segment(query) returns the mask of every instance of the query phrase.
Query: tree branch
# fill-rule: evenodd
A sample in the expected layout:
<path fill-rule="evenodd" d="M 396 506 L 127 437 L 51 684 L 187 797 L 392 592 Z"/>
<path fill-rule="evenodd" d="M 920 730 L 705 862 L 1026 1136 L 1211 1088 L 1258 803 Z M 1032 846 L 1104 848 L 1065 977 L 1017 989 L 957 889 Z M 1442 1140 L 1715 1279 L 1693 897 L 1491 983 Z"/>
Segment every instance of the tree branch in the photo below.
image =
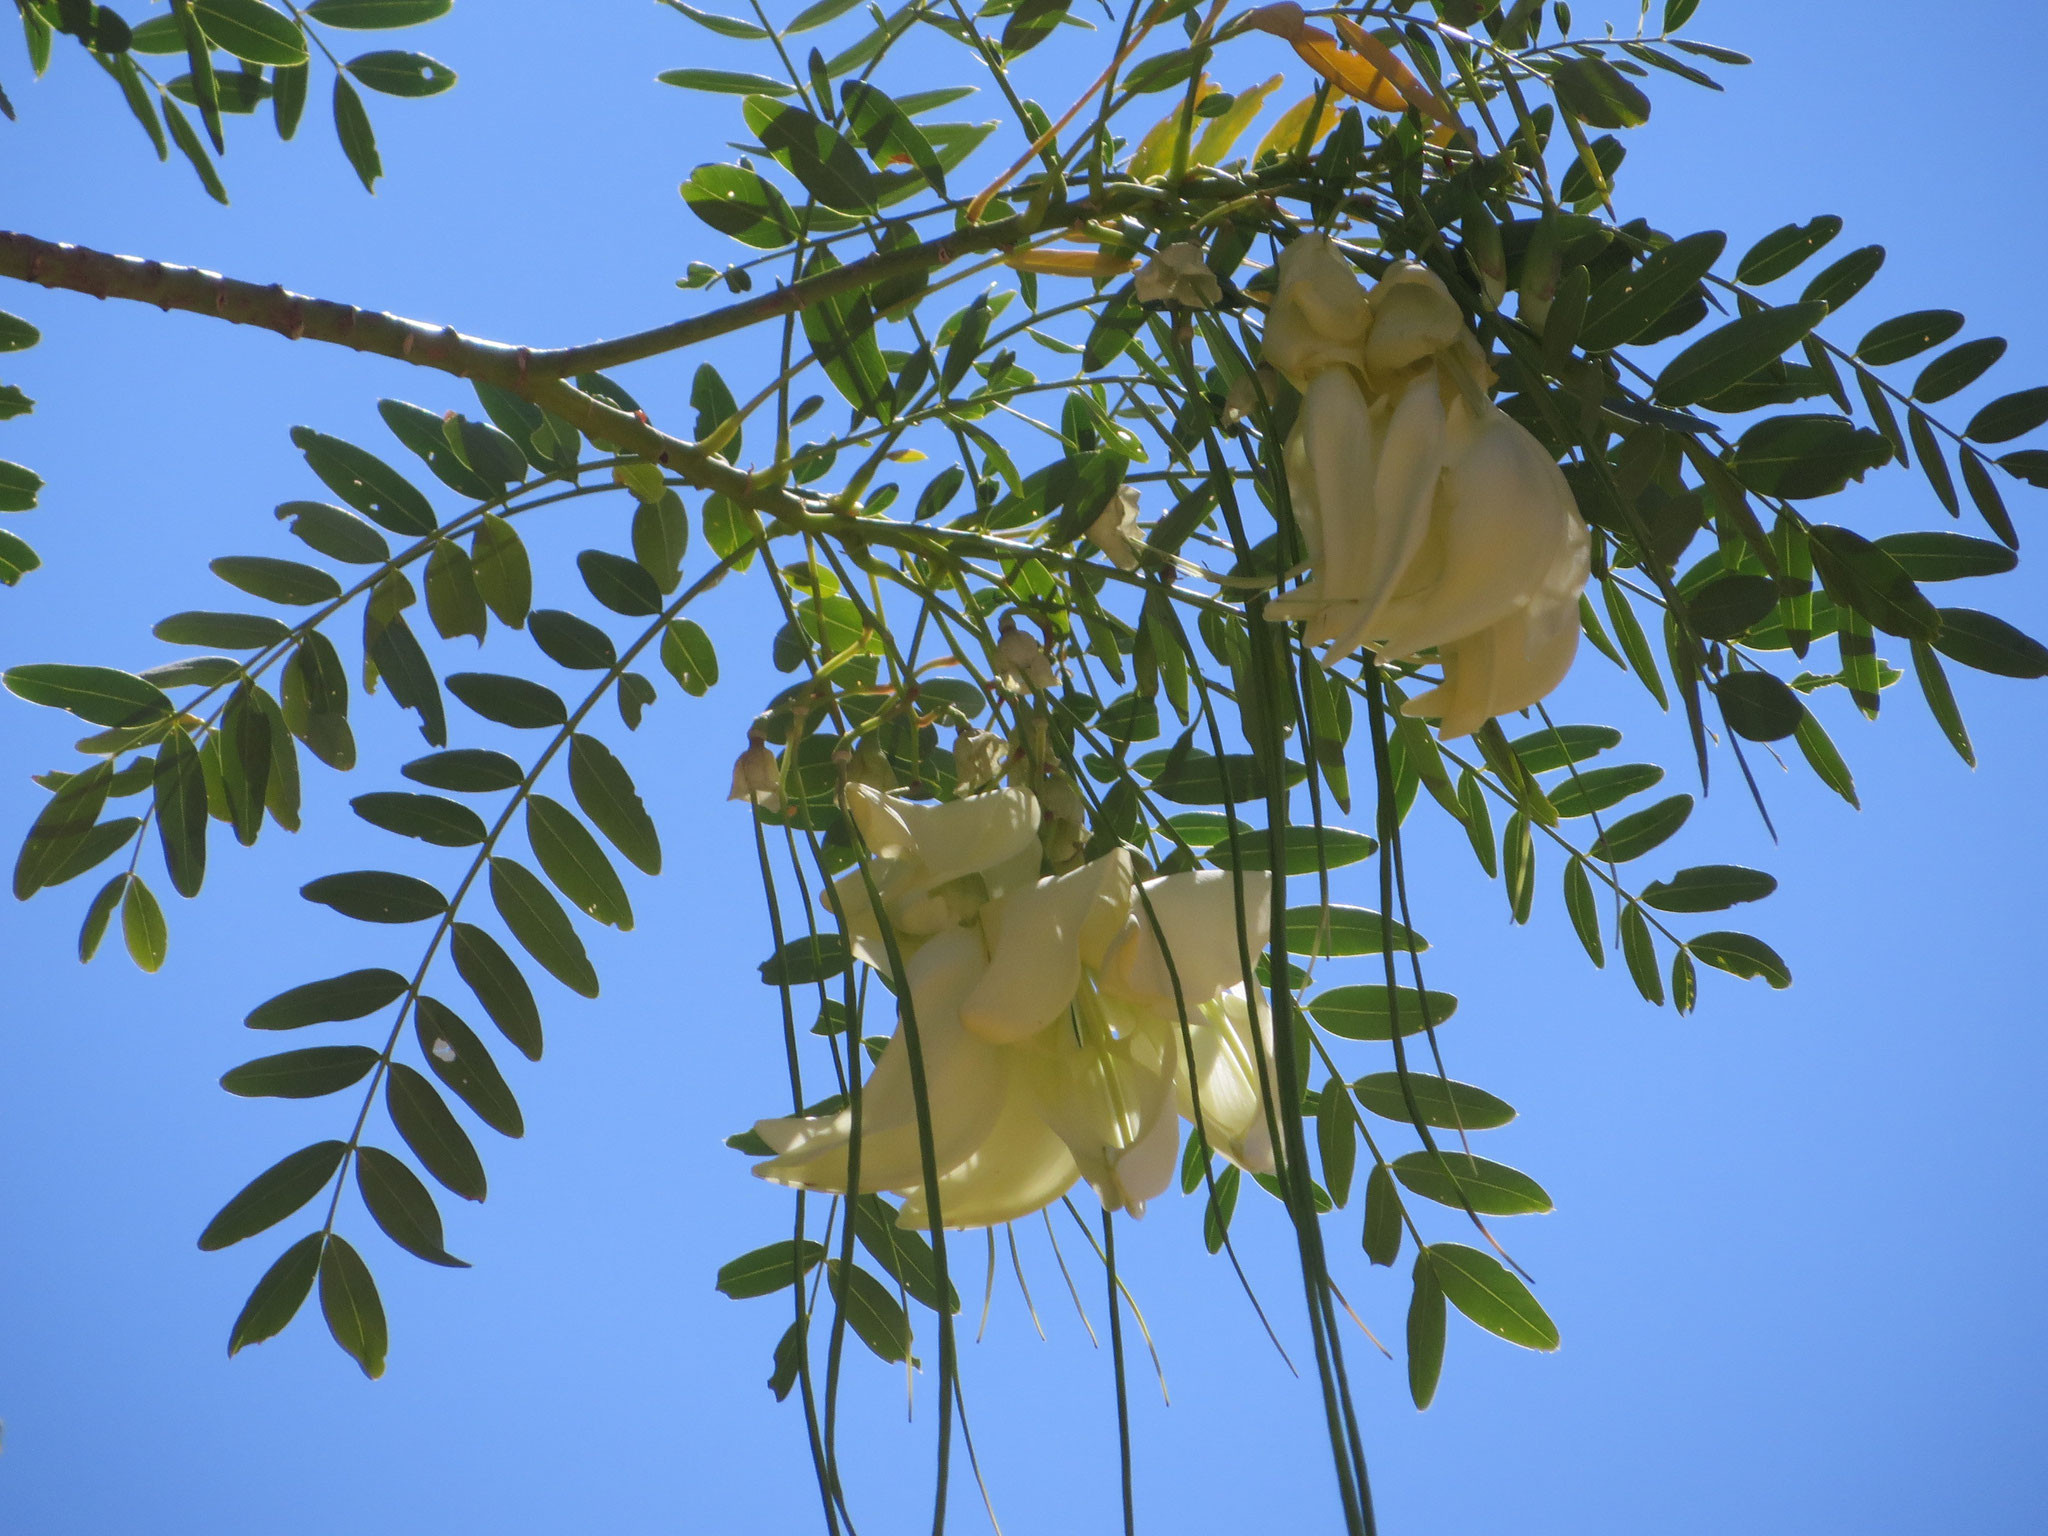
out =
<path fill-rule="evenodd" d="M 466 335 L 457 330 L 193 268 L 0 231 L 0 276 L 104 299 L 120 298 L 266 329 L 292 340 L 311 339 L 501 387 L 557 414 L 593 438 L 669 467 L 691 485 L 726 496 L 772 520 L 813 530 L 856 511 L 788 489 L 785 469 L 756 474 L 653 426 L 643 413 L 626 413 L 564 382 L 566 377 L 670 352 L 803 310 L 809 305 L 880 282 L 943 268 L 962 255 L 1014 247 L 1043 232 L 1155 206 L 1164 194 L 1139 183 L 1121 183 L 1096 196 L 1034 204 L 1012 217 L 960 229 L 917 245 L 881 252 L 708 313 L 606 342 L 539 350 Z M 1219 202 L 1242 197 L 1259 183 L 1211 173 L 1205 189 Z"/>
<path fill-rule="evenodd" d="M 534 367 L 534 352 L 402 317 L 293 293 L 278 285 L 258 285 L 207 271 L 46 241 L 23 234 L 0 231 L 0 276 L 107 298 L 127 299 L 267 329 L 292 340 L 313 339 L 497 385 L 552 411 L 588 435 L 666 465 L 698 488 L 721 493 L 772 518 L 802 517 L 809 504 L 783 487 L 781 476 L 757 476 L 652 425 L 643 414 L 625 413 Z M 551 355 L 581 355 L 574 347 Z"/>

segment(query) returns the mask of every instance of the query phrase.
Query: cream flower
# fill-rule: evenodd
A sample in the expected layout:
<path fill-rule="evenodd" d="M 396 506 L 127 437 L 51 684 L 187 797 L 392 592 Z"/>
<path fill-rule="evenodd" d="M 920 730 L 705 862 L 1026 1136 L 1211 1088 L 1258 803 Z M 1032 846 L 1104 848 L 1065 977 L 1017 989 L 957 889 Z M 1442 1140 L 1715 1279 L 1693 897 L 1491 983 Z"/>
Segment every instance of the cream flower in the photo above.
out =
<path fill-rule="evenodd" d="M 1197 242 L 1178 242 L 1162 248 L 1137 274 L 1134 285 L 1135 297 L 1142 303 L 1169 303 L 1197 309 L 1214 308 L 1221 300 L 1221 283 L 1206 265 L 1202 248 Z"/>
<path fill-rule="evenodd" d="M 1267 605 L 1272 617 L 1303 620 L 1305 637 L 1331 665 L 1362 645 L 1394 659 L 1436 648 L 1445 668 L 1444 685 L 1404 706 L 1408 714 L 1441 715 L 1440 735 L 1467 735 L 1496 714 L 1534 704 L 1561 681 L 1576 651 L 1578 597 L 1588 573 L 1588 536 L 1562 472 L 1541 445 L 1487 397 L 1492 378 L 1483 353 L 1441 281 L 1419 263 L 1394 262 L 1369 296 L 1328 238 L 1311 234 L 1284 250 L 1263 355 L 1303 391 L 1301 410 L 1284 451 L 1291 502 L 1314 574 L 1302 587 Z"/>
<path fill-rule="evenodd" d="M 1032 797 L 1013 789 L 930 807 L 854 787 L 848 807 L 873 856 L 868 870 L 905 960 L 909 1010 L 862 1091 L 858 1159 L 851 1106 L 830 1115 L 762 1120 L 755 1129 L 777 1154 L 755 1168 L 763 1179 L 841 1194 L 852 1184 L 903 1196 L 902 1224 L 921 1228 L 931 1222 L 908 1039 L 912 1012 L 927 1085 L 930 1139 L 941 1218 L 948 1226 L 987 1226 L 1032 1213 L 1085 1178 L 1106 1208 L 1137 1214 L 1170 1184 L 1179 1146 L 1179 1118 L 1200 1115 L 1212 1146 L 1256 1172 L 1270 1169 L 1259 1051 L 1241 989 L 1240 905 L 1247 934 L 1263 935 L 1271 884 L 1262 874 L 1244 876 L 1242 900 L 1231 876 L 1215 870 L 1163 877 L 1135 887 L 1128 853 L 1120 849 L 1063 874 L 1038 879 Z M 856 871 L 836 882 L 834 896 L 864 961 L 884 965 L 878 918 Z"/>

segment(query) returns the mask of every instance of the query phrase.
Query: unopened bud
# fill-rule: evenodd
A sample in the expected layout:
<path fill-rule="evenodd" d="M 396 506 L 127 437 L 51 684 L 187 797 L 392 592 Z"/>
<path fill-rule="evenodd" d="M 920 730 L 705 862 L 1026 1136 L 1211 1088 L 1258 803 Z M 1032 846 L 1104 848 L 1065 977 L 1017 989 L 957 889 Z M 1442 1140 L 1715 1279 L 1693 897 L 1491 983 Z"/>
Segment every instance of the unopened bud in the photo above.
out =
<path fill-rule="evenodd" d="M 1464 250 L 1475 271 L 1486 308 L 1496 311 L 1506 294 L 1507 267 L 1504 249 L 1499 229 L 1483 200 L 1474 192 L 1469 198 L 1462 222 Z"/>
<path fill-rule="evenodd" d="M 1221 283 L 1206 264 L 1201 246 L 1198 242 L 1184 241 L 1165 246 L 1138 272 L 1134 286 L 1135 297 L 1142 303 L 1169 303 L 1196 309 L 1214 308 L 1221 300 Z"/>
<path fill-rule="evenodd" d="M 991 731 L 963 728 L 957 734 L 953 750 L 956 782 L 959 793 L 968 793 L 992 782 L 1002 774 L 1010 755 L 1010 748 L 1002 738 Z"/>
<path fill-rule="evenodd" d="M 735 761 L 729 800 L 746 801 L 771 812 L 779 811 L 783 803 L 777 760 L 758 735 L 750 735 L 748 748 Z"/>
<path fill-rule="evenodd" d="M 841 758 L 835 753 L 835 759 L 841 761 L 842 771 L 846 782 L 864 784 L 886 792 L 897 788 L 897 775 L 878 742 L 869 737 L 853 751 Z"/>
<path fill-rule="evenodd" d="M 1518 291 L 1518 320 L 1540 335 L 1546 323 L 1560 273 L 1561 265 L 1557 219 L 1554 212 L 1546 210 L 1533 232 L 1523 260 L 1522 275 Z"/>
<path fill-rule="evenodd" d="M 1277 398 L 1282 380 L 1276 369 L 1261 363 L 1254 373 L 1240 375 L 1231 385 L 1226 394 L 1223 409 L 1224 426 L 1233 426 L 1246 417 L 1256 417 L 1261 399 L 1269 404 Z"/>
<path fill-rule="evenodd" d="M 1003 684 L 1017 692 L 1048 691 L 1055 686 L 1056 676 L 1051 660 L 1038 640 L 1016 627 L 1014 618 L 1005 616 L 996 650 L 996 669 Z"/>
<path fill-rule="evenodd" d="M 1055 770 L 1039 780 L 1033 787 L 1041 808 L 1040 843 L 1053 872 L 1063 872 L 1077 861 L 1085 845 L 1087 836 L 1085 803 L 1073 782 L 1065 773 Z"/>

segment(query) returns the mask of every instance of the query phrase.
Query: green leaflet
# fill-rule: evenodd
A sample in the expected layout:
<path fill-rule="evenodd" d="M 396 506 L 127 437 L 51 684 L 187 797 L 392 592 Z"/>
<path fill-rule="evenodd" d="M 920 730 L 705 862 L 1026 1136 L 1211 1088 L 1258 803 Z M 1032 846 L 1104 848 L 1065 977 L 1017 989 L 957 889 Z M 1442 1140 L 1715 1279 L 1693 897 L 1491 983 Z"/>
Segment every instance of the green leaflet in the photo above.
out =
<path fill-rule="evenodd" d="M 1543 1351 L 1556 1350 L 1561 1340 L 1557 1329 L 1523 1282 L 1489 1254 L 1458 1244 L 1432 1244 L 1428 1253 L 1444 1293 L 1451 1303 L 1480 1327 L 1522 1347 Z"/>

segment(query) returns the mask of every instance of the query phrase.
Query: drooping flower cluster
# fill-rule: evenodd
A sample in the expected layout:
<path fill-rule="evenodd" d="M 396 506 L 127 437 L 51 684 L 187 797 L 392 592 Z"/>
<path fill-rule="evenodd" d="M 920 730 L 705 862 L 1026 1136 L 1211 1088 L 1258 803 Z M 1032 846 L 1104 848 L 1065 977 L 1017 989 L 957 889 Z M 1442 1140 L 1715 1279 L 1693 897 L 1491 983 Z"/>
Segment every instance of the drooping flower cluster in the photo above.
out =
<path fill-rule="evenodd" d="M 859 959 L 892 977 L 891 947 L 900 958 L 926 1089 L 941 1220 L 948 1227 L 993 1226 L 1037 1211 L 1085 1177 L 1107 1209 L 1138 1213 L 1170 1183 L 1178 1154 L 1180 1116 L 1202 1125 L 1209 1146 L 1254 1173 L 1273 1167 L 1255 1042 L 1271 1030 L 1263 1014 L 1256 1030 L 1241 982 L 1240 887 L 1244 933 L 1263 934 L 1271 888 L 1267 876 L 1202 870 L 1137 882 L 1123 849 L 1041 879 L 1040 807 L 1031 793 L 1011 787 L 931 806 L 852 784 L 845 802 L 871 857 L 834 881 L 832 899 Z M 902 1021 L 861 1091 L 858 1145 L 851 1106 L 833 1114 L 760 1120 L 754 1130 L 777 1154 L 754 1169 L 771 1182 L 834 1193 L 887 1190 L 903 1197 L 902 1225 L 931 1225 L 907 1023 Z"/>
<path fill-rule="evenodd" d="M 1492 371 L 1442 281 L 1418 262 L 1395 262 L 1369 293 L 1329 238 L 1310 233 L 1281 252 L 1262 356 L 1303 394 L 1297 422 L 1284 447 L 1290 500 L 1314 576 L 1268 607 L 1269 616 L 1305 622 L 1306 637 L 1331 665 L 1361 646 L 1397 660 L 1434 648 L 1442 661 L 1443 684 L 1404 705 L 1405 714 L 1440 717 L 1443 738 L 1467 735 L 1496 715 L 1530 706 L 1558 686 L 1574 659 L 1579 631 L 1578 600 L 1588 575 L 1588 535 L 1564 476 L 1542 445 L 1487 397 Z"/>

